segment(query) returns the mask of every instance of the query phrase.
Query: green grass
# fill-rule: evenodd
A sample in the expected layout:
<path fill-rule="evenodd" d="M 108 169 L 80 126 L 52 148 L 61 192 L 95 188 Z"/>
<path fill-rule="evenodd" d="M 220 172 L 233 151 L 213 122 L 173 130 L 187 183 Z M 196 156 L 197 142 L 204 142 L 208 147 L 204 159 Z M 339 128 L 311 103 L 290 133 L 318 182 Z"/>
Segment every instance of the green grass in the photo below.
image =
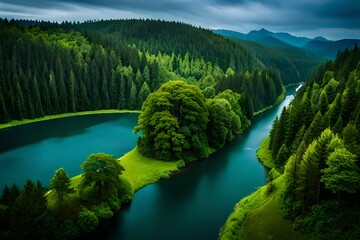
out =
<path fill-rule="evenodd" d="M 238 203 L 236 205 L 233 213 L 229 217 L 224 225 L 220 234 L 220 239 L 228 240 L 229 239 L 254 239 L 258 240 L 267 239 L 293 239 L 297 237 L 292 226 L 292 222 L 283 218 L 280 211 L 280 202 L 282 193 L 285 188 L 285 176 L 282 175 L 273 180 L 274 187 L 273 190 L 269 195 L 267 192 L 267 185 L 260 188 L 252 194 L 244 198 Z M 262 164 L 276 172 L 276 176 L 281 175 L 275 169 L 275 167 L 269 147 L 270 138 L 268 136 L 261 144 L 259 149 L 257 151 L 257 156 Z"/>
<path fill-rule="evenodd" d="M 275 168 L 275 165 L 272 156 L 271 152 L 269 149 L 270 137 L 268 136 L 261 144 L 259 148 L 256 153 L 257 156 L 260 162 L 265 166 L 270 169 Z"/>
<path fill-rule="evenodd" d="M 292 226 L 292 222 L 283 218 L 280 212 L 280 206 L 279 202 L 281 195 L 285 183 L 283 175 L 274 180 L 274 189 L 272 193 L 267 194 L 265 185 L 249 196 L 244 198 L 236 205 L 233 213 L 229 217 L 224 225 L 220 235 L 220 239 L 228 240 L 229 239 L 255 239 L 259 240 L 266 239 L 294 239 L 296 236 Z"/>
<path fill-rule="evenodd" d="M 121 164 L 125 169 L 122 175 L 132 184 L 134 191 L 136 191 L 143 187 L 147 185 L 155 182 L 161 179 L 169 178 L 172 173 L 178 171 L 177 162 L 170 162 L 158 160 L 151 158 L 146 157 L 140 154 L 136 148 L 126 154 L 119 159 Z"/>
<path fill-rule="evenodd" d="M 67 113 L 52 115 L 45 116 L 40 118 L 30 119 L 17 120 L 13 120 L 9 122 L 4 124 L 0 124 L 0 129 L 9 128 L 7 127 L 12 127 L 25 124 L 43 121 L 61 118 L 77 116 L 85 115 L 102 114 L 123 113 L 140 113 L 140 111 L 134 110 L 124 110 L 110 109 L 106 109 L 108 110 L 103 110 L 87 111 L 71 113 Z"/>
<path fill-rule="evenodd" d="M 133 150 L 127 153 L 122 157 L 119 160 L 121 164 L 125 169 L 121 176 L 130 182 L 134 191 L 135 192 L 145 186 L 155 182 L 159 180 L 169 178 L 171 174 L 179 170 L 179 162 L 172 162 L 162 161 L 142 156 L 135 147 Z M 81 205 L 81 201 L 79 193 L 79 186 L 81 183 L 81 175 L 78 175 L 71 178 L 71 182 L 70 187 L 74 189 L 74 192 L 70 194 L 65 197 L 62 209 L 63 213 L 61 215 L 72 218 L 71 217 L 75 211 L 76 214 Z M 49 210 L 55 210 L 58 206 L 57 199 L 56 195 L 54 191 L 50 191 L 47 195 L 48 205 Z"/>

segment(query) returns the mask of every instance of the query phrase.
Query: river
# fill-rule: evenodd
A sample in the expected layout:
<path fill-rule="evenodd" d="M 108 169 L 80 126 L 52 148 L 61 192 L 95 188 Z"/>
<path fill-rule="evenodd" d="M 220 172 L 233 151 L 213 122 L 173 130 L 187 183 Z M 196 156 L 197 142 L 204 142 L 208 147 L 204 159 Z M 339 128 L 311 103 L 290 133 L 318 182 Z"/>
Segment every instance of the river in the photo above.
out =
<path fill-rule="evenodd" d="M 238 201 L 258 188 L 265 184 L 266 170 L 257 160 L 256 151 L 262 141 L 269 133 L 273 120 L 280 114 L 283 107 L 288 105 L 297 86 L 287 88 L 286 99 L 279 105 L 255 117 L 251 126 L 240 136 L 236 138 L 219 151 L 213 154 L 207 159 L 191 164 L 167 180 L 146 186 L 137 192 L 129 205 L 124 206 L 116 216 L 101 226 L 100 230 L 92 236 L 97 239 L 201 239 L 217 239 L 220 229 Z M 72 176 L 81 173 L 80 164 L 90 154 L 96 152 L 105 152 L 119 157 L 134 147 L 137 136 L 132 134 L 132 128 L 136 124 L 137 114 L 117 114 L 115 115 L 96 115 L 67 118 L 35 123 L 7 129 L 0 131 L 0 185 L 16 183 L 21 186 L 26 179 L 39 180 L 47 186 L 56 169 L 62 167 Z"/>

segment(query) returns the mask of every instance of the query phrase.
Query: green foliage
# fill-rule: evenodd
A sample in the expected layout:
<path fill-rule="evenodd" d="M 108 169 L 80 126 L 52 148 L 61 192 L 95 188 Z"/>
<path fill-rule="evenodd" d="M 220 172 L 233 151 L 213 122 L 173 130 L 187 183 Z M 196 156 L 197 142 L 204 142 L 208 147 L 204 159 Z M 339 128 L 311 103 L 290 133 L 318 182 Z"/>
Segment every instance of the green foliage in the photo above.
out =
<path fill-rule="evenodd" d="M 107 219 L 112 217 L 113 216 L 113 212 L 110 207 L 108 203 L 104 202 L 103 202 L 98 205 L 93 206 L 91 209 L 92 213 L 93 211 L 99 219 Z"/>
<path fill-rule="evenodd" d="M 323 174 L 321 181 L 325 183 L 325 187 L 331 190 L 335 193 L 342 192 L 355 193 L 360 187 L 360 178 L 359 169 L 356 164 L 356 156 L 344 148 L 336 148 L 329 156 L 326 161 L 327 167 L 322 170 Z"/>
<path fill-rule="evenodd" d="M 208 121 L 208 111 L 205 104 L 205 98 L 198 87 L 187 84 L 182 81 L 171 81 L 162 85 L 159 90 L 149 95 L 148 99 L 144 102 L 143 111 L 139 117 L 139 125 L 135 127 L 134 132 L 142 131 L 142 136 L 138 141 L 138 148 L 141 153 L 148 156 L 153 156 L 159 159 L 170 160 L 188 159 L 192 156 L 185 156 L 183 153 L 191 148 L 193 153 L 207 147 L 207 143 L 202 142 L 196 146 L 192 141 L 192 136 L 200 135 L 205 131 Z"/>
<path fill-rule="evenodd" d="M 120 188 L 118 191 L 118 196 L 120 203 L 126 203 L 132 200 L 134 194 L 134 190 L 131 184 L 126 178 L 120 177 Z M 112 197 L 113 199 L 115 198 L 113 197 Z M 116 198 L 115 199 L 117 202 Z M 120 208 L 120 205 L 119 206 Z"/>
<path fill-rule="evenodd" d="M 287 161 L 289 156 L 289 152 L 285 144 L 283 144 L 279 150 L 277 156 L 275 160 L 275 164 L 277 168 L 280 168 L 284 166 Z"/>
<path fill-rule="evenodd" d="M 56 170 L 55 174 L 51 180 L 50 181 L 50 185 L 53 190 L 56 191 L 58 198 L 60 202 L 61 203 L 63 199 L 66 195 L 72 191 L 72 190 L 70 187 L 70 180 L 63 168 L 58 168 L 60 169 Z"/>
<path fill-rule="evenodd" d="M 360 184 L 359 163 L 359 107 L 360 95 L 358 67 L 360 60 L 360 49 L 356 46 L 353 50 L 340 52 L 336 60 L 325 64 L 311 76 L 308 82 L 298 91 L 294 99 L 286 111 L 282 113 L 279 119 L 275 120 L 270 135 L 270 147 L 274 154 L 280 155 L 280 146 L 287 146 L 290 157 L 285 166 L 286 187 L 281 201 L 282 211 L 285 216 L 295 220 L 295 227 L 311 239 L 333 239 L 346 238 L 346 234 L 352 232 L 347 236 L 357 236 L 358 218 L 353 218 L 351 212 L 358 212 L 357 202 Z M 280 124 L 281 119 L 285 119 L 286 124 Z M 280 136 L 276 133 L 281 132 Z"/>
<path fill-rule="evenodd" d="M 37 239 L 41 237 L 45 232 L 44 223 L 45 217 L 47 213 L 47 204 L 46 200 L 44 196 L 44 191 L 41 184 L 34 185 L 33 181 L 27 180 L 23 188 L 13 204 L 14 205 L 10 205 L 10 217 L 9 221 L 10 227 L 10 234 L 11 238 Z"/>
<path fill-rule="evenodd" d="M 96 214 L 93 212 L 84 207 L 83 207 L 79 213 L 78 215 L 77 222 L 78 225 L 81 231 L 86 233 L 95 230 L 99 223 L 99 220 Z"/>
<path fill-rule="evenodd" d="M 116 197 L 121 184 L 121 182 L 119 177 L 124 169 L 116 159 L 114 156 L 108 154 L 102 153 L 98 153 L 96 154 L 92 154 L 88 157 L 87 161 L 83 162 L 81 166 L 84 172 L 82 176 L 82 183 L 81 188 L 83 191 L 86 187 L 90 187 L 90 191 L 95 192 L 95 197 L 98 199 L 106 199 L 110 196 L 114 195 L 114 193 Z"/>
<path fill-rule="evenodd" d="M 178 160 L 176 164 L 177 168 L 180 168 L 178 169 L 185 167 L 185 161 L 183 160 Z"/>

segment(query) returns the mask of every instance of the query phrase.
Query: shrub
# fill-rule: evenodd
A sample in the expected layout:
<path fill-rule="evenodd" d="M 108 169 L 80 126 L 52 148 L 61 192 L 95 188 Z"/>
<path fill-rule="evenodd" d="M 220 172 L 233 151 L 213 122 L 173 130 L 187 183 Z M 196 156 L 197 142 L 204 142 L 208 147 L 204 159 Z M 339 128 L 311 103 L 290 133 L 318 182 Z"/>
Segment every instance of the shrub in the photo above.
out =
<path fill-rule="evenodd" d="M 108 203 L 111 210 L 116 210 L 120 209 L 121 205 L 121 203 L 119 199 L 120 198 L 115 197 L 111 197 L 108 199 Z"/>
<path fill-rule="evenodd" d="M 131 201 L 133 197 L 134 192 L 131 184 L 129 181 L 122 177 L 120 177 L 120 186 L 121 184 L 118 194 L 119 198 L 121 203 L 125 203 Z"/>
<path fill-rule="evenodd" d="M 104 219 L 111 218 L 113 216 L 113 212 L 110 207 L 108 203 L 104 202 L 103 202 L 99 205 L 95 205 L 92 207 L 92 211 L 96 214 L 98 218 L 102 218 Z"/>
<path fill-rule="evenodd" d="M 176 164 L 177 168 L 181 168 L 185 166 L 185 164 L 184 160 L 178 160 Z"/>
<path fill-rule="evenodd" d="M 89 232 L 95 229 L 97 226 L 99 222 L 97 215 L 93 212 L 84 207 L 83 207 L 79 213 L 78 217 L 77 222 L 82 232 Z"/>

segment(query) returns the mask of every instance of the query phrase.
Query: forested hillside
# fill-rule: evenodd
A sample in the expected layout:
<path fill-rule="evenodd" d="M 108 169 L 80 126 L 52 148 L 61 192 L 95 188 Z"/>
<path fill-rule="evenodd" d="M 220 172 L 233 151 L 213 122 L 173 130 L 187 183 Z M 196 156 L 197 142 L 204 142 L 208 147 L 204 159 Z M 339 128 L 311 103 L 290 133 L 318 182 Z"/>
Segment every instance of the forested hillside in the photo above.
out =
<path fill-rule="evenodd" d="M 356 47 L 352 50 L 339 53 L 335 61 L 329 62 L 320 68 L 302 88 L 298 91 L 294 100 L 288 108 L 284 108 L 280 117 L 274 121 L 270 136 L 269 148 L 272 154 L 276 168 L 284 173 L 286 184 L 282 198 L 282 211 L 285 217 L 293 219 L 295 229 L 312 239 L 359 239 L 360 235 L 359 209 L 360 189 L 360 88 L 360 49 Z"/>
<path fill-rule="evenodd" d="M 320 64 L 323 61 L 321 55 L 309 52 L 297 47 L 295 47 L 297 42 L 302 42 L 306 40 L 305 38 L 295 37 L 284 33 L 284 36 L 288 36 L 290 41 L 293 45 L 281 40 L 281 38 L 272 37 L 271 34 L 276 34 L 263 30 L 257 31 L 253 31 L 247 34 L 238 33 L 226 30 L 212 30 L 216 33 L 229 38 L 243 46 L 261 61 L 265 65 L 278 70 L 280 72 L 282 81 L 286 85 L 301 82 L 305 82 L 311 74 Z"/>
<path fill-rule="evenodd" d="M 0 123 L 15 119 L 34 118 L 52 114 L 102 109 L 140 109 L 143 102 L 149 94 L 157 89 L 164 83 L 170 80 L 180 79 L 200 87 L 208 97 L 228 88 L 243 95 L 242 101 L 248 105 L 248 118 L 252 117 L 253 112 L 273 104 L 282 91 L 281 79 L 277 70 L 268 68 L 241 46 L 231 41 L 211 33 L 211 31 L 179 23 L 147 20 L 121 20 L 78 23 L 55 23 L 27 21 L 0 20 Z"/>

